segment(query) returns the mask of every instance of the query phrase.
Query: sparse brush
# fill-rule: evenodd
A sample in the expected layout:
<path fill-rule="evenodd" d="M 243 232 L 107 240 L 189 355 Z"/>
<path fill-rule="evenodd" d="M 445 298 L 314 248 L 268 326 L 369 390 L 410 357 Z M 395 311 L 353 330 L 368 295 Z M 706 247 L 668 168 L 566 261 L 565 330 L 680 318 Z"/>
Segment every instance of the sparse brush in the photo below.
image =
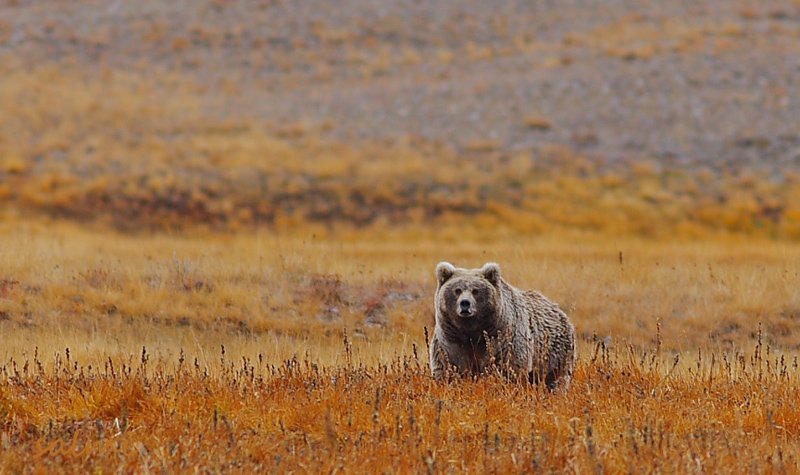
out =
<path fill-rule="evenodd" d="M 400 363 L 367 365 L 359 361 L 342 365 L 324 361 L 302 364 L 289 359 L 281 366 L 250 365 L 246 356 L 240 368 L 234 370 L 223 357 L 209 374 L 183 372 L 184 352 L 178 358 L 178 365 L 161 357 L 151 361 L 146 349 L 127 372 L 94 373 L 65 350 L 66 368 L 41 369 L 38 373 L 17 373 L 20 363 L 13 357 L 0 366 L 0 413 L 4 446 L 0 461 L 6 468 L 43 467 L 57 455 L 61 467 L 69 470 L 153 467 L 152 454 L 161 454 L 157 463 L 162 470 L 213 469 L 234 465 L 240 468 L 327 471 L 335 467 L 364 471 L 379 471 L 390 463 L 397 470 L 526 470 L 544 466 L 560 471 L 686 471 L 699 464 L 711 470 L 725 470 L 733 460 L 748 460 L 756 470 L 797 470 L 800 456 L 792 434 L 800 429 L 800 413 L 793 408 L 799 381 L 796 369 L 783 366 L 780 372 L 762 372 L 755 366 L 739 366 L 734 377 L 714 378 L 716 361 L 731 361 L 727 353 L 709 352 L 681 368 L 678 353 L 665 371 L 646 363 L 643 354 L 629 346 L 606 347 L 600 343 L 604 357 L 580 360 L 569 395 L 544 393 L 534 386 L 510 384 L 499 375 L 437 383 L 422 369 Z M 107 359 L 107 368 L 130 365 L 132 356 Z M 52 440 L 71 441 L 65 448 L 53 447 Z M 757 348 L 748 356 L 756 360 Z M 77 443 L 83 450 L 69 450 Z"/>
<path fill-rule="evenodd" d="M 336 467 L 377 472 L 391 462 L 400 470 L 526 471 L 538 467 L 578 471 L 688 471 L 698 463 L 710 470 L 724 470 L 734 460 L 750 459 L 759 470 L 797 470 L 798 453 L 793 435 L 800 430 L 800 414 L 793 403 L 799 386 L 796 332 L 782 333 L 796 324 L 795 273 L 800 256 L 796 245 L 761 242 L 656 243 L 642 241 L 495 237 L 490 252 L 480 243 L 458 240 L 447 244 L 446 255 L 467 263 L 512 256 L 523 265 L 508 264 L 509 278 L 546 291 L 567 308 L 578 330 L 580 359 L 569 394 L 561 395 L 509 381 L 498 373 L 467 380 L 450 373 L 447 384 L 436 384 L 428 374 L 428 328 L 432 323 L 430 267 L 446 249 L 415 229 L 385 234 L 373 230 L 309 239 L 307 235 L 129 236 L 54 222 L 38 225 L 33 220 L 24 230 L 5 224 L 5 246 L 0 249 L 0 310 L 9 316 L 0 323 L 5 339 L 0 368 L 0 428 L 4 436 L 0 464 L 11 469 L 41 466 L 57 454 L 66 470 L 160 467 L 167 471 L 233 466 L 257 469 L 330 471 Z M 215 283 L 203 292 L 183 290 L 187 279 Z M 336 306 L 340 313 L 336 320 L 316 318 L 325 306 Z M 53 448 L 53 439 L 81 445 L 81 452 Z M 385 325 L 367 324 L 378 307 Z"/>
<path fill-rule="evenodd" d="M 114 80 L 101 83 L 79 70 L 54 71 L 44 68 L 26 73 L 19 72 L 0 81 L 0 97 L 25 97 L 33 104 L 31 113 L 8 116 L 22 131 L 47 129 L 46 138 L 22 133 L 0 141 L 0 202 L 13 206 L 17 213 L 65 216 L 76 220 L 100 222 L 123 230 L 237 230 L 262 226 L 283 230 L 319 225 L 335 228 L 382 226 L 388 222 L 419 226 L 442 225 L 467 219 L 482 227 L 520 234 L 580 230 L 599 234 L 661 237 L 733 234 L 797 239 L 800 235 L 799 182 L 788 175 L 778 183 L 769 175 L 746 169 L 720 175 L 669 168 L 641 159 L 618 163 L 613 170 L 601 170 L 590 160 L 564 145 L 543 143 L 510 158 L 502 141 L 475 137 L 460 152 L 422 141 L 335 143 L 321 137 L 325 128 L 307 122 L 274 126 L 251 119 L 198 120 L 192 113 L 193 97 L 180 89 L 166 94 L 155 85 L 131 87 L 135 80 L 119 73 Z M 544 131 L 553 126 L 548 119 L 533 115 L 523 119 L 526 127 Z M 44 127 L 52 110 L 58 110 L 58 127 Z M 15 110 L 16 101 L 0 102 L 5 110 Z M 643 52 L 621 52 L 623 57 L 640 58 Z M 188 281 L 184 285 L 204 288 L 205 282 Z M 117 98 L 98 104 L 97 95 Z"/>

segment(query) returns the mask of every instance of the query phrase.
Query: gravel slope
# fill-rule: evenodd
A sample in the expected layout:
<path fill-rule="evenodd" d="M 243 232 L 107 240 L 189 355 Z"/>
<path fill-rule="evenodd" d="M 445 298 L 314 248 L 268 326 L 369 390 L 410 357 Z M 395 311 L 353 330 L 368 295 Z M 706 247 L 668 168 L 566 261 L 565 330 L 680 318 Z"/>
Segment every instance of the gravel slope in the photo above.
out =
<path fill-rule="evenodd" d="M 125 70 L 148 80 L 176 73 L 192 83 L 207 114 L 224 118 L 267 118 L 279 124 L 302 122 L 332 138 L 346 141 L 417 137 L 467 149 L 478 144 L 503 151 L 529 150 L 543 144 L 562 144 L 603 162 L 642 158 L 680 166 L 763 167 L 777 174 L 800 167 L 800 6 L 797 1 L 762 1 L 725 0 L 649 2 L 595 0 L 547 1 L 383 1 L 367 0 L 249 1 L 202 0 L 80 1 L 37 0 L 0 3 L 0 59 L 19 68 L 68 61 L 87 67 Z"/>

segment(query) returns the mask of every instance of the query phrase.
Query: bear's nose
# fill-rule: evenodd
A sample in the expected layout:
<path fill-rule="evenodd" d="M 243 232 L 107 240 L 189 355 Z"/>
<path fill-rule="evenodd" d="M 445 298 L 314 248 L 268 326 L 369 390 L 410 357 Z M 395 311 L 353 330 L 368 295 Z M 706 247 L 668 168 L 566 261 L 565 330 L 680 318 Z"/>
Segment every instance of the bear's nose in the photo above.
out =
<path fill-rule="evenodd" d="M 470 307 L 470 302 L 467 300 L 462 300 L 459 305 L 462 310 L 468 310 Z"/>

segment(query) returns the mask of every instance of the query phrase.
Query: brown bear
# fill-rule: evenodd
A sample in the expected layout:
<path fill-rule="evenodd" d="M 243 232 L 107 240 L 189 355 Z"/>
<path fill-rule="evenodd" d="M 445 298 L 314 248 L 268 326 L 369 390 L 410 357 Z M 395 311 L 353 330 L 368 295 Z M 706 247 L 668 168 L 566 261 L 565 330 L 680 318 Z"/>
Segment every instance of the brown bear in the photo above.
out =
<path fill-rule="evenodd" d="M 435 329 L 430 345 L 430 368 L 435 379 L 443 379 L 448 373 L 474 377 L 495 368 L 508 377 L 522 379 L 535 383 L 542 381 L 551 389 L 565 389 L 569 386 L 576 361 L 575 330 L 565 313 L 554 303 L 538 292 L 520 290 L 507 283 L 501 276 L 499 264 L 487 263 L 480 269 L 457 268 L 447 262 L 441 262 L 436 266 L 437 289 L 435 295 Z"/>

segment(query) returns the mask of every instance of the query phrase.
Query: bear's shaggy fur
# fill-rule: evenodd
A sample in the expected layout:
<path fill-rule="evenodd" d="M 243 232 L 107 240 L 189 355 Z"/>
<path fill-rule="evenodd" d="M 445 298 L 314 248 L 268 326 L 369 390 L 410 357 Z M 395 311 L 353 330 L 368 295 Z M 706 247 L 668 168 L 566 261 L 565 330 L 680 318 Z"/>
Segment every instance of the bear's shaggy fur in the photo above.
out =
<path fill-rule="evenodd" d="M 511 378 L 525 378 L 532 383 L 543 381 L 551 389 L 568 387 L 573 373 L 576 357 L 575 330 L 565 313 L 555 304 L 538 292 L 518 290 L 501 278 L 500 267 L 495 263 L 488 263 L 479 269 L 457 268 L 446 262 L 440 262 L 436 268 L 437 288 L 435 295 L 435 329 L 430 345 L 430 367 L 435 378 L 442 379 L 449 373 L 466 376 L 483 374 L 494 367 Z"/>

